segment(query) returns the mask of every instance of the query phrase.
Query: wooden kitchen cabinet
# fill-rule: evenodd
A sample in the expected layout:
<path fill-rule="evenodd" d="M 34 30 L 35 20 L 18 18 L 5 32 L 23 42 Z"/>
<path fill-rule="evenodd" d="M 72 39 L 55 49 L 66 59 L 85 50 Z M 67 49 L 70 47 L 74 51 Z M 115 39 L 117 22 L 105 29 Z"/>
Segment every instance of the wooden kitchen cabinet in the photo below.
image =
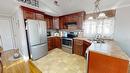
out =
<path fill-rule="evenodd" d="M 91 43 L 83 40 L 78 39 L 74 39 L 73 44 L 73 53 L 78 55 L 85 56 L 86 49 L 91 45 Z"/>
<path fill-rule="evenodd" d="M 82 55 L 83 49 L 83 40 L 75 40 L 74 38 L 74 42 L 73 49 L 74 54 L 81 55 Z"/>
<path fill-rule="evenodd" d="M 48 51 L 52 50 L 53 48 L 53 37 L 49 37 L 48 40 Z"/>
<path fill-rule="evenodd" d="M 35 13 L 35 19 L 38 20 L 44 20 L 44 15 L 39 13 Z"/>
<path fill-rule="evenodd" d="M 24 19 L 29 19 L 40 20 L 44 20 L 44 12 L 43 12 L 29 8 L 22 6 L 21 5 L 22 12 L 23 10 L 23 15 Z"/>
<path fill-rule="evenodd" d="M 55 37 L 53 38 L 53 42 L 54 46 L 53 44 L 54 48 L 62 48 L 61 45 L 61 37 Z"/>
<path fill-rule="evenodd" d="M 89 49 L 87 53 L 88 57 L 87 55 L 88 70 L 88 72 L 86 73 L 130 73 L 128 72 L 129 66 L 129 56 L 122 50 L 123 49 L 119 47 L 116 42 L 112 40 L 113 41 L 108 40 L 110 41 L 106 40 L 105 43 L 98 43 L 92 42 L 92 45 L 87 49 Z"/>
<path fill-rule="evenodd" d="M 59 17 L 59 28 L 62 29 L 67 29 L 67 26 L 65 24 L 66 20 L 64 16 L 60 16 L 62 17 Z"/>
<path fill-rule="evenodd" d="M 53 27 L 53 17 L 48 15 L 45 15 L 44 18 L 47 24 L 47 29 L 52 29 Z"/>
<path fill-rule="evenodd" d="M 81 12 L 79 12 L 66 15 L 62 16 L 59 17 L 60 27 L 60 29 L 68 29 L 68 25 L 67 27 L 66 23 L 75 22 L 77 23 L 76 27 L 77 25 L 77 29 L 82 29 L 82 25 L 85 19 L 85 12 L 83 11 Z"/>
<path fill-rule="evenodd" d="M 49 37 L 48 40 L 48 51 L 52 50 L 56 48 L 62 48 L 61 43 L 61 37 Z"/>
<path fill-rule="evenodd" d="M 24 19 L 35 19 L 35 12 L 33 10 L 29 9 L 23 8 L 23 15 Z"/>
<path fill-rule="evenodd" d="M 86 73 L 128 73 L 128 71 L 129 61 L 127 60 L 122 59 L 111 56 L 112 55 L 109 56 L 102 53 L 91 51 L 89 51 L 88 62 L 88 72 Z M 121 55 L 120 55 L 120 56 L 124 57 Z"/>

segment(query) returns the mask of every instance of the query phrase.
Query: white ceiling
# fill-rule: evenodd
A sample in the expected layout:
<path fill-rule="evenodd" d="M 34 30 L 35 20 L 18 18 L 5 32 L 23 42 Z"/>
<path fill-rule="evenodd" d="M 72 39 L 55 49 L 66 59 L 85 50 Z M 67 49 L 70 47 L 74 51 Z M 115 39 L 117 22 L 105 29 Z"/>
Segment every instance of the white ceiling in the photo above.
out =
<path fill-rule="evenodd" d="M 57 1 L 58 1 L 60 6 L 57 6 L 53 3 L 55 0 L 42 0 L 41 1 L 52 9 L 54 10 L 54 13 L 55 11 L 58 15 L 62 15 L 70 13 L 82 11 L 91 12 L 94 10 L 94 1 L 96 0 L 56 0 Z M 101 9 L 102 10 L 106 10 L 115 8 L 125 6 L 130 4 L 130 0 L 101 0 L 100 10 Z"/>
<path fill-rule="evenodd" d="M 94 9 L 94 1 L 96 0 L 57 0 L 58 1 L 60 6 L 55 6 L 53 2 L 56 0 L 41 0 L 40 1 L 40 8 L 46 12 L 52 15 L 58 16 L 71 13 L 76 12 L 82 11 L 86 11 L 88 13 L 93 11 Z M 101 0 L 101 4 L 100 9 L 102 10 L 106 10 L 110 9 L 117 8 L 124 6 L 130 5 L 130 0 Z M 13 13 L 15 9 L 16 5 L 17 6 L 16 2 L 17 4 L 16 0 L 1 0 L 0 5 L 0 15 L 3 14 L 7 14 L 9 15 Z"/>
<path fill-rule="evenodd" d="M 0 15 L 7 15 L 7 16 L 12 14 L 14 11 L 16 7 L 16 2 L 13 0 L 0 0 L 1 1 L 0 4 Z"/>

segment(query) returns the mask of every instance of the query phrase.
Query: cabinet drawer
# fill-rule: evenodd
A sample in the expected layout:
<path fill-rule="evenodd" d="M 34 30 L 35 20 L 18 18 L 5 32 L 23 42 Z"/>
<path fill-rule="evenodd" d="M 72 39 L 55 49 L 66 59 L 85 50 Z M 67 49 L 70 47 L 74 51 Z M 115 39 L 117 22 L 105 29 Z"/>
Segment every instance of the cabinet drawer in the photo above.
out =
<path fill-rule="evenodd" d="M 83 45 L 83 41 L 81 40 L 75 39 L 74 42 L 74 44 L 79 45 Z"/>

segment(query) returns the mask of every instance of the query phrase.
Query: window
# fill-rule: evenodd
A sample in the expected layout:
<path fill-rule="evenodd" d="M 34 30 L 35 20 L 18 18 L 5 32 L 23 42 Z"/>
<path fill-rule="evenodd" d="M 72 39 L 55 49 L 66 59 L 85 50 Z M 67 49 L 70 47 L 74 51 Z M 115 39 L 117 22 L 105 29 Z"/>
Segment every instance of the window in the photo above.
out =
<path fill-rule="evenodd" d="M 91 38 L 95 38 L 96 34 L 102 34 L 103 38 L 106 39 L 112 39 L 113 38 L 114 28 L 114 17 L 111 17 L 113 18 L 109 18 L 100 20 L 93 20 L 95 19 L 91 20 L 86 20 L 84 23 L 83 27 L 84 33 L 84 37 Z"/>

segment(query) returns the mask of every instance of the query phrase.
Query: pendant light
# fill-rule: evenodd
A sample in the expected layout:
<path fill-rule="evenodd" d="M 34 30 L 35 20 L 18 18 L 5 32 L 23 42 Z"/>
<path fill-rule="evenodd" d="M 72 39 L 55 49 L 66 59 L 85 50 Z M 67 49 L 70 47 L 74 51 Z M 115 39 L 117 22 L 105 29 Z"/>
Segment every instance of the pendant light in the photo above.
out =
<path fill-rule="evenodd" d="M 102 37 L 103 39 L 103 31 L 104 19 L 107 18 L 106 14 L 100 11 L 100 4 L 101 0 L 96 0 L 94 3 L 95 7 L 94 12 L 94 16 L 97 24 L 96 25 L 96 32 L 95 39 L 99 41 L 103 41 Z M 101 26 L 101 31 L 98 30 L 99 26 L 100 22 L 101 24 L 102 28 Z"/>
<path fill-rule="evenodd" d="M 88 19 L 88 20 L 97 19 L 102 19 L 107 18 L 106 14 L 100 11 L 100 6 L 99 8 L 101 0 L 96 0 L 94 3 L 94 8 L 95 6 L 94 11 L 94 16 L 92 17 L 91 15 Z"/>

